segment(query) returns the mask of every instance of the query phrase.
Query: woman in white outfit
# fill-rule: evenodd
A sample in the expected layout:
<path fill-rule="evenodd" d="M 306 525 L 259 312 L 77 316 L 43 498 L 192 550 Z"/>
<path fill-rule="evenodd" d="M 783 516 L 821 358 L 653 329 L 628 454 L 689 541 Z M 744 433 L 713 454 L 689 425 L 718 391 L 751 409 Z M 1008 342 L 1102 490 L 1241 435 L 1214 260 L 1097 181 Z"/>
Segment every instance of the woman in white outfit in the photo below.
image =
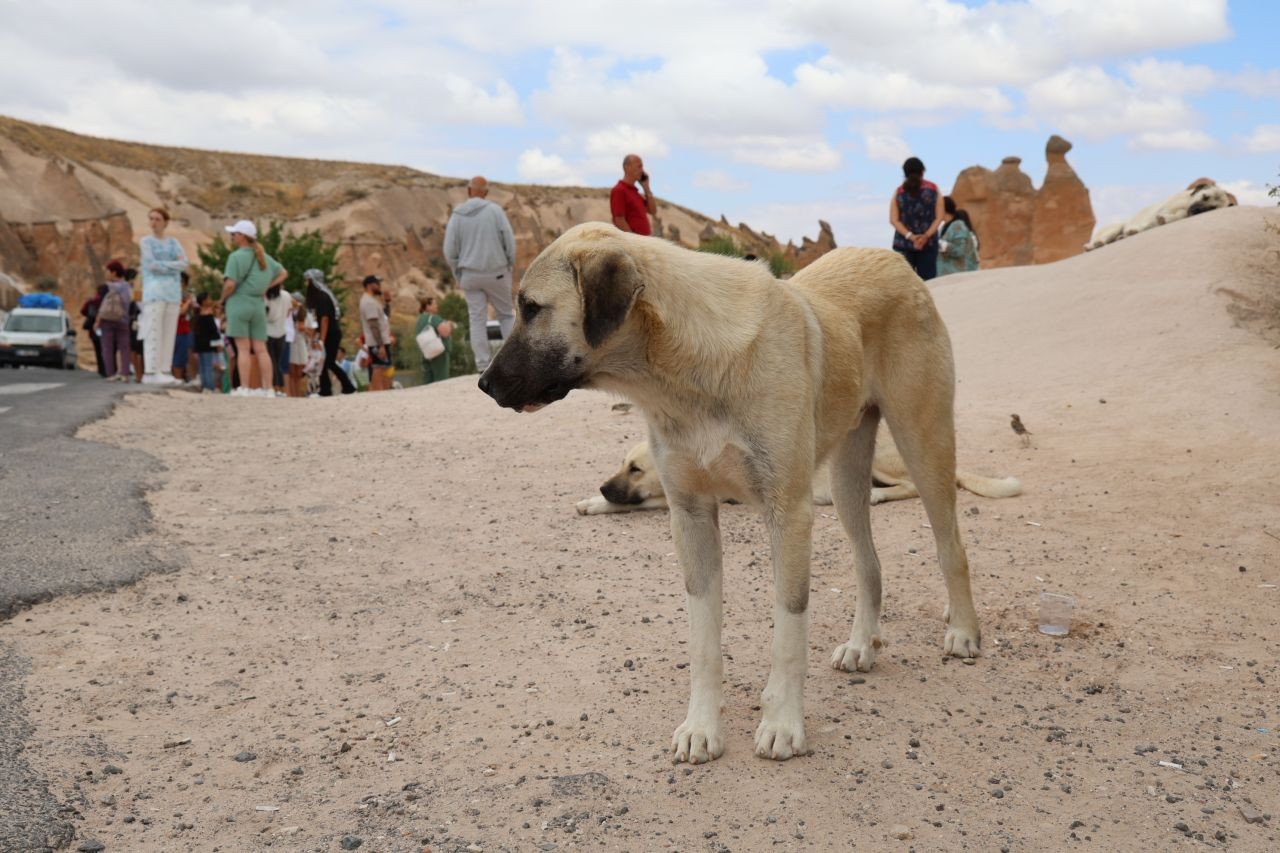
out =
<path fill-rule="evenodd" d="M 140 335 L 143 339 L 145 374 L 142 381 L 159 384 L 177 383 L 171 372 L 177 324 L 182 297 L 180 274 L 188 268 L 188 259 L 180 243 L 174 238 L 164 234 L 171 216 L 164 207 L 150 209 L 148 217 L 152 233 L 141 238 L 142 309 L 140 319 Z"/>

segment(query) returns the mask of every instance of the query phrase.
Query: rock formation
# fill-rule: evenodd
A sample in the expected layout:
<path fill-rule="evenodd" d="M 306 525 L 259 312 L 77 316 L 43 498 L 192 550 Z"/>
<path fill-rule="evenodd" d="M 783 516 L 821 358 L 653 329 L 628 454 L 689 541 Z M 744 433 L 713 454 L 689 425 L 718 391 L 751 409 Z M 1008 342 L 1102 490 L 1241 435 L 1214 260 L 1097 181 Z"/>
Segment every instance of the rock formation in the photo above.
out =
<path fill-rule="evenodd" d="M 1052 262 L 1081 253 L 1092 233 L 1095 222 L 1087 189 L 1066 160 L 1065 155 L 1073 146 L 1055 134 L 1046 143 L 1047 172 L 1041 188 L 1037 191 L 1028 176 L 1021 171 L 1019 157 L 1006 157 L 995 172 L 980 166 L 969 167 L 960 173 L 951 194 L 958 206 L 967 210 L 979 236 L 982 267 L 987 268 Z"/>
<path fill-rule="evenodd" d="M 228 223 L 240 218 L 281 221 L 289 231 L 318 230 L 329 241 L 338 243 L 337 272 L 350 283 L 372 272 L 385 278 L 396 293 L 395 310 L 415 314 L 417 296 L 451 287 L 442 248 L 445 227 L 452 208 L 466 199 L 466 181 L 398 167 L 169 148 L 93 138 L 0 116 L 0 271 L 30 285 L 38 275 L 56 275 L 63 299 L 74 312 L 100 278 L 103 264 L 114 257 L 136 265 L 138 257 L 137 237 L 146 232 L 148 208 L 163 203 L 174 216 L 169 232 L 183 243 L 191 259 Z M 610 221 L 609 188 L 566 188 L 491 183 L 490 199 L 505 208 L 516 237 L 516 280 L 536 255 L 565 230 L 583 221 Z M 660 199 L 655 233 L 694 248 L 704 228 L 732 237 L 742 249 L 766 259 L 780 252 L 797 270 L 835 246 L 830 227 L 822 222 L 818 239 L 783 247 L 776 239 L 740 224 L 737 228 Z"/>

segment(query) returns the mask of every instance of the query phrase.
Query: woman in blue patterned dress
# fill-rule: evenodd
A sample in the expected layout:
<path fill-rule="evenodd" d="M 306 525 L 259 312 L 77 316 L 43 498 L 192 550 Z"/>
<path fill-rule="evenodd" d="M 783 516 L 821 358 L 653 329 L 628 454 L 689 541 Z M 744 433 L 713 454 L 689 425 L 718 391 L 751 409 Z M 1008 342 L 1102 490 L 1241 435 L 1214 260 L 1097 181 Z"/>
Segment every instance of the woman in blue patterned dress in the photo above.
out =
<path fill-rule="evenodd" d="M 890 222 L 894 229 L 893 249 L 903 255 L 922 280 L 929 280 L 936 276 L 938 251 L 937 233 L 944 221 L 943 197 L 936 185 L 923 179 L 925 168 L 920 158 L 910 157 L 903 164 L 904 182 L 896 191 L 891 201 Z"/>

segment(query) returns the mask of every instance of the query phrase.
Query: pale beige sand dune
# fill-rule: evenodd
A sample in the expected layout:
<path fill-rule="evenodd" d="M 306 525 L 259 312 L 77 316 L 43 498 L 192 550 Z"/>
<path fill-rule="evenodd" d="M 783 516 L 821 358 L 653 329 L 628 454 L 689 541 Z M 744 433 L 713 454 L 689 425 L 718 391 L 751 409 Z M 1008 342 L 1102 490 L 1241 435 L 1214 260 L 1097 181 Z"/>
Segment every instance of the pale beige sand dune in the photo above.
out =
<path fill-rule="evenodd" d="M 82 833 L 121 850 L 335 849 L 344 834 L 364 838 L 362 850 L 719 849 L 1027 850 L 1181 848 L 1179 823 L 1230 850 L 1277 849 L 1276 823 L 1246 824 L 1239 806 L 1280 813 L 1280 666 L 1280 351 L 1255 331 L 1235 326 L 1220 287 L 1255 295 L 1278 287 L 1262 210 L 1239 208 L 1182 221 L 1063 263 L 946 278 L 933 288 L 958 354 L 960 465 L 970 470 L 1021 478 L 1026 494 L 998 502 L 960 492 L 959 503 L 984 633 L 985 656 L 973 667 L 940 658 L 942 586 L 918 501 L 877 506 L 873 523 L 885 571 L 887 650 L 865 680 L 828 669 L 829 650 L 848 633 L 854 586 L 845 537 L 828 511 L 816 519 L 807 723 L 813 755 L 779 765 L 753 757 L 750 744 L 768 660 L 770 583 L 765 535 L 749 509 L 725 507 L 727 755 L 707 767 L 671 767 L 667 744 L 687 700 L 684 602 L 664 513 L 579 518 L 573 510 L 644 433 L 638 414 L 612 414 L 608 396 L 580 392 L 532 417 L 501 411 L 465 378 L 424 389 L 335 400 L 236 400 L 176 394 L 135 396 L 81 437 L 150 450 L 169 467 L 150 497 L 158 540 L 186 548 L 189 565 L 117 592 L 49 602 L 0 628 L 35 664 L 27 690 L 37 731 L 28 757 L 83 814 Z M 1036 633 L 1034 604 L 1040 590 L 1067 591 L 1079 599 L 1072 635 L 1058 641 Z M 1035 435 L 1025 448 L 1007 426 L 1016 411 Z"/>

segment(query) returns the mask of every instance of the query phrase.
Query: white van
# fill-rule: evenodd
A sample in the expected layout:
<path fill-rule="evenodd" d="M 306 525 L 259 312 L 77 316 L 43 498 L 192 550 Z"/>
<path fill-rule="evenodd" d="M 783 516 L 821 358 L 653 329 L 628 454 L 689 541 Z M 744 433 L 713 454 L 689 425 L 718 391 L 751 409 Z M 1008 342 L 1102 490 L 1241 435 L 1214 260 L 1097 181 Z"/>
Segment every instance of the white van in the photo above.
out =
<path fill-rule="evenodd" d="M 73 369 L 77 366 L 76 329 L 66 311 L 61 309 L 29 308 L 19 307 L 11 310 L 0 329 L 0 366 L 7 365 L 15 368 L 23 364 L 40 365 L 63 369 Z"/>

